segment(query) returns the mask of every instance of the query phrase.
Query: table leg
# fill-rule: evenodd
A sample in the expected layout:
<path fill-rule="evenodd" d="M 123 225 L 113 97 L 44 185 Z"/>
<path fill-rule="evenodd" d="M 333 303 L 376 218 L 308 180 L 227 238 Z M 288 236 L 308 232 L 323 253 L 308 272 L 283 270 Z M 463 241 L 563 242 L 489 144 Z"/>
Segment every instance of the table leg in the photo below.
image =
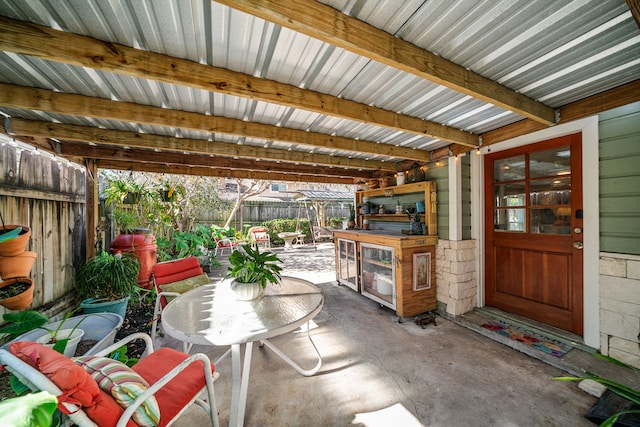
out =
<path fill-rule="evenodd" d="M 244 362 L 241 370 L 240 359 L 241 354 L 240 344 L 235 344 L 231 346 L 232 364 L 232 391 L 230 413 L 229 425 L 235 427 L 235 426 L 242 427 L 244 423 L 246 405 L 252 353 L 253 342 L 248 342 L 245 347 Z"/>
<path fill-rule="evenodd" d="M 322 360 L 319 352 L 317 348 L 311 338 L 309 330 L 309 325 L 307 322 L 307 334 L 308 338 L 312 345 L 314 349 L 318 359 L 316 366 L 311 369 L 306 370 L 302 368 L 279 349 L 274 345 L 267 340 L 261 340 L 260 343 L 266 346 L 270 349 L 283 360 L 293 368 L 299 373 L 304 376 L 311 376 L 315 375 L 322 365 Z"/>

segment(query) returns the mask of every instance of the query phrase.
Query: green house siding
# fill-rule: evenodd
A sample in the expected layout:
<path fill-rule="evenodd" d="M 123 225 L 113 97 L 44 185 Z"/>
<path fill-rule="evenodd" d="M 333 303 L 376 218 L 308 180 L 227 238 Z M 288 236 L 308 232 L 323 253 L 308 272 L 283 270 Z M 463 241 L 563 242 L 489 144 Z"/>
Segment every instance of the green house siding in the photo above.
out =
<path fill-rule="evenodd" d="M 468 154 L 465 156 L 461 157 L 462 177 L 461 189 L 462 209 L 462 239 L 467 240 L 471 239 L 471 165 L 470 156 L 476 154 Z"/>
<path fill-rule="evenodd" d="M 640 255 L 640 103 L 636 103 L 601 114 L 599 120 L 599 192 L 600 214 L 600 250 L 606 252 L 632 254 Z"/>
<path fill-rule="evenodd" d="M 444 159 L 438 162 L 431 162 L 427 164 L 427 169 L 425 172 L 425 179 L 428 181 L 436 181 L 437 201 L 437 210 L 438 238 L 448 240 L 449 238 L 449 188 L 448 165 L 448 159 Z"/>

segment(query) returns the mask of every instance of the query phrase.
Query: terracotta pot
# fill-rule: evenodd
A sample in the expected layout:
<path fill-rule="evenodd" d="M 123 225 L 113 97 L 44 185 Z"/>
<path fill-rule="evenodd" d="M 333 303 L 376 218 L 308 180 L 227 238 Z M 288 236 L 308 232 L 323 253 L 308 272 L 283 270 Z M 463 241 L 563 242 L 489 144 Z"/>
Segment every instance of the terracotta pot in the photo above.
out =
<path fill-rule="evenodd" d="M 4 257 L 0 256 L 0 276 L 2 279 L 6 279 L 18 277 L 27 277 L 29 276 L 34 263 L 37 256 L 37 252 L 26 251 L 19 255 L 11 257 Z"/>
<path fill-rule="evenodd" d="M 26 249 L 31 234 L 31 230 L 28 226 L 8 224 L 7 224 L 3 230 L 0 224 L 0 234 L 13 230 L 22 226 L 22 230 L 17 237 L 0 243 L 0 256 L 9 257 L 22 254 Z"/>
<path fill-rule="evenodd" d="M 26 307 L 31 303 L 33 299 L 34 287 L 33 282 L 31 279 L 24 277 L 19 277 L 6 280 L 0 283 L 0 290 L 17 282 L 26 283 L 30 284 L 26 290 L 19 294 L 0 301 L 0 305 L 1 305 L 10 310 L 20 310 Z"/>

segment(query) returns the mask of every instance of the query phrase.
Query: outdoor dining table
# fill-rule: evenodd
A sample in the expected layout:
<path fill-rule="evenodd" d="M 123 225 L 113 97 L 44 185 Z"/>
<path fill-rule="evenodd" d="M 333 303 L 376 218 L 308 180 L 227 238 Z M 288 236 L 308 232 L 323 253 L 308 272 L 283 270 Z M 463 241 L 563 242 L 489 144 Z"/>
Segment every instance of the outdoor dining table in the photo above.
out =
<path fill-rule="evenodd" d="M 183 294 L 170 302 L 163 311 L 162 318 L 163 329 L 167 335 L 187 343 L 202 345 L 231 346 L 232 366 L 232 390 L 229 426 L 243 426 L 244 420 L 253 343 L 257 341 L 273 351 L 300 374 L 306 376 L 314 375 L 321 367 L 322 359 L 307 330 L 307 335 L 318 358 L 317 364 L 311 370 L 303 369 L 267 339 L 293 331 L 306 324 L 320 312 L 323 306 L 324 298 L 321 290 L 306 280 L 290 277 L 282 277 L 281 283 L 268 285 L 263 296 L 253 301 L 238 301 L 230 287 L 230 279 L 224 280 L 199 287 Z M 245 345 L 244 360 L 241 370 L 241 344 Z"/>

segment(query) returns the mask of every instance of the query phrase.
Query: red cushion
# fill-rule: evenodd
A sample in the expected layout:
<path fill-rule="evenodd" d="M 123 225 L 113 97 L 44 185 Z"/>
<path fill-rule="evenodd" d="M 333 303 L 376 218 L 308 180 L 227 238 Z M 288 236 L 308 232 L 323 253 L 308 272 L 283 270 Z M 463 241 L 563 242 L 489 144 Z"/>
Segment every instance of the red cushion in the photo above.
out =
<path fill-rule="evenodd" d="M 90 375 L 86 373 L 82 367 L 75 364 L 68 358 L 52 349 L 33 342 L 15 342 L 9 345 L 10 352 L 42 373 L 69 397 L 59 397 L 60 404 L 64 401 L 82 406 L 87 415 L 97 424 L 102 427 L 108 427 L 115 426 L 119 418 L 124 412 L 112 397 L 100 390 L 97 384 Z M 132 427 L 137 425 L 130 421 L 127 425 Z M 64 413 L 67 409 L 61 409 Z"/>
<path fill-rule="evenodd" d="M 203 269 L 199 266 L 196 268 L 191 268 L 191 269 L 178 272 L 169 275 L 161 276 L 160 277 L 156 276 L 156 285 L 162 285 L 175 282 L 193 277 L 199 276 L 203 274 Z"/>
<path fill-rule="evenodd" d="M 100 427 L 116 427 L 117 422 L 124 412 L 124 409 L 108 394 L 101 389 L 100 392 L 95 401 L 94 405 L 89 407 L 83 408 L 87 415 Z M 127 423 L 127 427 L 138 427 L 131 419 Z"/>
<path fill-rule="evenodd" d="M 195 362 L 168 383 L 155 394 L 159 406 L 161 411 L 160 426 L 164 426 L 176 416 L 183 408 L 189 402 L 195 397 L 206 384 L 203 374 L 202 362 Z M 152 385 L 172 369 L 188 357 L 190 355 L 168 348 L 161 348 L 136 364 L 131 368 Z M 215 367 L 211 365 L 212 373 Z"/>
<path fill-rule="evenodd" d="M 64 398 L 60 399 L 84 407 L 93 405 L 96 398 L 99 394 L 100 390 L 96 382 L 86 373 L 82 367 L 76 365 L 68 358 L 54 350 L 37 343 L 24 341 L 11 343 L 9 347 L 10 352 L 42 373 L 59 388 L 63 393 L 68 394 L 68 399 Z"/>
<path fill-rule="evenodd" d="M 200 267 L 198 257 L 192 256 L 191 257 L 183 258 L 175 260 L 167 261 L 155 264 L 152 268 L 153 273 L 156 277 L 160 277 L 169 275 L 194 268 L 195 267 Z"/>

